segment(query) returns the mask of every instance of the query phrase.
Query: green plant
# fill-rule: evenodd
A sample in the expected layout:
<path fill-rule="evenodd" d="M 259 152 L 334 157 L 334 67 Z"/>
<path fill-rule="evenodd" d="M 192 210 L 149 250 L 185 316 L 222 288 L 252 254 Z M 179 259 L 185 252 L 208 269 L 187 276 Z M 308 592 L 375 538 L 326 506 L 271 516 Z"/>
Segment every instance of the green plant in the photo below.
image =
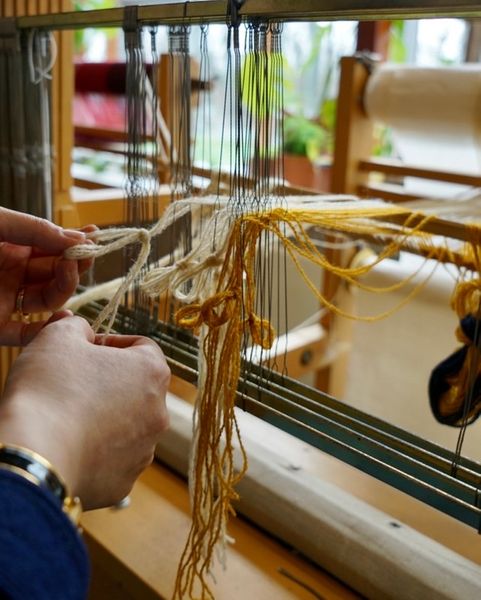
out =
<path fill-rule="evenodd" d="M 320 125 L 301 116 L 287 116 L 284 120 L 284 152 L 308 157 L 311 161 L 315 161 L 318 157 L 326 152 L 328 147 L 328 139 L 329 135 L 325 128 Z"/>
<path fill-rule="evenodd" d="M 310 40 L 310 45 L 307 55 L 301 64 L 293 65 L 286 61 L 284 72 L 284 86 L 286 105 L 288 113 L 284 122 L 284 150 L 288 153 L 305 156 L 312 162 L 318 161 L 321 156 L 332 153 L 337 100 L 331 96 L 330 91 L 333 74 L 336 67 L 337 60 L 334 55 L 333 34 L 332 24 L 318 24 L 313 25 Z M 308 119 L 305 103 L 306 97 L 306 81 L 312 83 L 314 79 L 318 93 L 317 108 L 313 109 L 318 115 Z"/>
<path fill-rule="evenodd" d="M 253 115 L 260 120 L 266 118 L 268 107 L 271 111 L 273 107 L 278 106 L 281 94 L 281 72 L 278 64 L 272 64 L 280 59 L 284 65 L 284 61 L 282 57 L 276 57 L 276 61 L 261 54 L 255 56 L 249 53 L 243 60 L 241 75 L 242 100 L 244 104 Z"/>
<path fill-rule="evenodd" d="M 322 156 L 332 152 L 336 110 L 336 99 L 330 96 L 331 81 L 337 61 L 334 55 L 332 33 L 332 24 L 313 24 L 307 53 L 300 64 L 294 59 L 300 55 L 294 51 L 292 61 L 285 55 L 274 60 L 267 59 L 262 55 L 248 55 L 243 61 L 241 74 L 243 103 L 254 117 L 262 121 L 267 115 L 266 106 L 279 106 L 281 99 L 281 88 L 285 107 L 284 124 L 284 147 L 272 147 L 268 150 L 273 156 L 280 151 L 306 157 L 313 163 Z M 308 117 L 306 107 L 306 82 L 316 81 L 316 99 L 310 113 L 315 112 L 318 116 Z M 279 59 L 282 60 L 282 75 L 280 67 Z"/>
<path fill-rule="evenodd" d="M 405 63 L 407 59 L 407 49 L 404 37 L 405 37 L 405 20 L 393 20 L 390 27 L 389 34 L 388 59 L 390 62 L 401 63 Z"/>
<path fill-rule="evenodd" d="M 78 0 L 73 3 L 73 7 L 75 11 L 82 11 L 104 9 L 113 8 L 119 3 L 115 0 Z M 74 49 L 76 54 L 80 55 L 84 53 L 88 45 L 89 29 L 79 29 L 74 31 Z M 113 37 L 118 35 L 117 30 L 113 29 L 101 29 L 107 37 Z"/>

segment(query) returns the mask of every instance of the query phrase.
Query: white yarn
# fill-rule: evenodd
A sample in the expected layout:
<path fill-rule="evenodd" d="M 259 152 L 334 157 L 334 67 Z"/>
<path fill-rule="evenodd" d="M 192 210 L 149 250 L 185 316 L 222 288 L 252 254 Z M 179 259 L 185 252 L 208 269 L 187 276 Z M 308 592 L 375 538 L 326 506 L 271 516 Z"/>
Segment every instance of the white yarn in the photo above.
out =
<path fill-rule="evenodd" d="M 148 259 L 152 238 L 160 234 L 184 217 L 190 214 L 193 222 L 200 222 L 200 211 L 211 208 L 212 214 L 203 228 L 197 232 L 196 242 L 193 248 L 186 256 L 180 257 L 179 249 L 175 250 L 173 264 L 167 265 L 162 260 L 159 266 L 146 273 L 139 285 L 141 290 L 150 297 L 157 297 L 168 290 L 179 302 L 188 303 L 199 301 L 206 289 L 215 279 L 215 274 L 222 265 L 227 245 L 231 224 L 236 214 L 228 198 L 220 198 L 216 196 L 206 196 L 179 200 L 169 205 L 160 219 L 151 229 L 137 228 L 111 228 L 90 233 L 86 236 L 95 243 L 74 246 L 66 250 L 64 254 L 65 258 L 75 260 L 99 257 L 138 242 L 141 247 L 136 260 L 93 324 L 94 330 L 98 330 L 107 319 L 107 331 L 111 329 L 117 311 L 123 296 L 140 274 Z M 338 195 L 336 196 L 295 196 L 280 199 L 280 206 L 292 208 L 333 211 L 362 206 L 366 208 L 383 206 L 381 201 L 360 201 L 352 196 Z M 91 300 L 93 291 L 83 297 Z"/>
<path fill-rule="evenodd" d="M 28 62 L 30 79 L 34 84 L 38 84 L 44 79 L 52 79 L 51 72 L 55 64 L 57 56 L 57 46 L 55 38 L 52 32 L 40 32 L 36 29 L 29 30 L 27 45 L 28 43 Z M 41 39 L 39 43 L 42 45 L 40 51 L 35 51 L 34 47 L 35 37 L 40 35 L 48 37 L 48 50 L 46 46 L 45 40 Z M 34 56 L 40 59 L 39 64 L 35 64 Z M 45 64 L 40 64 L 40 60 L 46 60 Z"/>
<path fill-rule="evenodd" d="M 184 303 L 190 303 L 198 300 L 210 276 L 209 271 L 217 269 L 222 265 L 229 233 L 229 226 L 232 216 L 226 209 L 221 209 L 210 218 L 201 235 L 197 239 L 193 249 L 184 257 L 178 260 L 172 265 L 151 270 L 144 278 L 140 286 L 141 290 L 151 297 L 156 297 L 164 291 L 170 290 L 176 299 Z M 190 282 L 190 288 L 188 292 L 184 292 L 186 282 Z M 215 239 L 215 249 L 213 247 Z"/>
<path fill-rule="evenodd" d="M 144 229 L 140 229 L 135 240 L 141 242 L 141 249 L 135 262 L 132 266 L 127 275 L 113 296 L 107 304 L 101 311 L 92 325 L 93 331 L 97 331 L 108 318 L 108 323 L 106 327 L 106 332 L 109 332 L 111 329 L 120 304 L 124 295 L 141 271 L 147 260 L 150 252 L 150 236 L 148 231 Z"/>
<path fill-rule="evenodd" d="M 67 249 L 64 253 L 64 258 L 76 260 L 99 257 L 115 251 L 134 243 L 139 243 L 141 247 L 137 258 L 125 278 L 123 278 L 115 291 L 92 325 L 93 329 L 97 331 L 107 319 L 106 332 L 110 331 L 123 296 L 139 275 L 149 256 L 152 237 L 160 234 L 177 220 L 189 213 L 191 207 L 184 203 L 179 209 L 173 204 L 168 207 L 163 216 L 150 230 L 142 228 L 112 228 L 88 233 L 87 238 L 96 242 L 92 244 L 85 244 L 77 245 Z M 92 292 L 85 296 L 87 300 L 92 298 Z M 102 245 L 97 242 L 107 242 Z"/>
<path fill-rule="evenodd" d="M 104 299 L 110 300 L 122 283 L 124 277 L 120 277 L 110 281 L 87 288 L 86 290 L 72 297 L 64 304 L 63 308 L 68 309 L 74 312 L 78 311 L 83 306 L 89 303 Z"/>

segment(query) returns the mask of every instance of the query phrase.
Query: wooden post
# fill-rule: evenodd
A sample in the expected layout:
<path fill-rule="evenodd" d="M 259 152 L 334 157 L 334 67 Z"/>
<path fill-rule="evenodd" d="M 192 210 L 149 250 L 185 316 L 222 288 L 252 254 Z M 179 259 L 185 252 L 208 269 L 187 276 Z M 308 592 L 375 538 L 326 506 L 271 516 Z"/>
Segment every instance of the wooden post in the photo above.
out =
<path fill-rule="evenodd" d="M 159 100 L 159 105 L 160 111 L 169 130 L 171 138 L 169 143 L 174 144 L 175 137 L 172 134 L 171 122 L 173 122 L 172 105 L 171 74 L 172 65 L 170 55 L 166 54 L 162 54 L 159 59 L 157 92 Z M 170 183 L 171 175 L 170 169 L 163 169 L 159 171 L 159 180 L 163 183 Z M 169 150 L 175 151 L 175 146 Z"/>
<path fill-rule="evenodd" d="M 356 193 L 359 185 L 367 183 L 368 174 L 359 172 L 358 168 L 359 160 L 370 158 L 373 142 L 373 127 L 364 110 L 363 97 L 369 74 L 366 64 L 356 57 L 343 57 L 341 61 L 341 75 L 337 109 L 334 158 L 332 170 L 332 177 L 331 192 L 336 193 Z"/>
<path fill-rule="evenodd" d="M 366 64 L 356 57 L 344 57 L 341 61 L 341 76 L 337 107 L 334 159 L 332 169 L 331 192 L 341 194 L 357 194 L 359 185 L 367 183 L 368 174 L 359 172 L 358 165 L 360 160 L 370 156 L 373 142 L 373 128 L 364 111 L 362 99 L 369 74 Z M 330 364 L 316 372 L 316 387 L 341 399 L 345 390 L 349 353 L 348 347 L 352 336 L 352 322 L 328 312 L 321 321 L 322 326 L 328 333 L 328 350 L 332 355 Z M 322 285 L 323 295 L 346 312 L 352 312 L 354 305 L 354 292 L 335 275 L 325 270 Z M 352 258 L 352 252 L 329 250 L 325 253 L 330 263 L 347 264 Z M 331 241 L 336 241 L 337 237 L 333 236 Z"/>
<path fill-rule="evenodd" d="M 73 147 L 73 129 L 72 106 L 74 91 L 73 58 L 73 34 L 69 31 L 55 32 L 55 37 L 58 51 L 56 64 L 54 65 L 52 83 L 52 110 L 53 126 L 52 130 L 54 153 L 54 221 L 65 227 L 78 227 L 80 224 L 77 212 L 71 198 L 71 190 L 73 183 L 71 173 L 71 159 Z M 49 5 L 50 12 L 65 12 L 72 9 L 70 0 L 49 0 Z"/>
<path fill-rule="evenodd" d="M 391 23 L 390 21 L 366 21 L 358 23 L 358 34 L 356 52 L 369 52 L 377 54 L 380 58 L 384 60 L 388 58 L 389 42 Z"/>

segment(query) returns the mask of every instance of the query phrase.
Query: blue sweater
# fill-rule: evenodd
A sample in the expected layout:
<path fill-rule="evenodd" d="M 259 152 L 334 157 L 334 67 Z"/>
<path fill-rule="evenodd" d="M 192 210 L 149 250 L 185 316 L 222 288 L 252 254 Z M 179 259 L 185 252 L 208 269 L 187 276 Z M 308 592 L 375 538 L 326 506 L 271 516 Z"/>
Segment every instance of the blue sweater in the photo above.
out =
<path fill-rule="evenodd" d="M 12 600 L 85 600 L 88 592 L 89 572 L 89 563 L 84 543 L 73 525 L 52 497 L 42 490 L 16 474 L 0 469 L 0 598 Z"/>

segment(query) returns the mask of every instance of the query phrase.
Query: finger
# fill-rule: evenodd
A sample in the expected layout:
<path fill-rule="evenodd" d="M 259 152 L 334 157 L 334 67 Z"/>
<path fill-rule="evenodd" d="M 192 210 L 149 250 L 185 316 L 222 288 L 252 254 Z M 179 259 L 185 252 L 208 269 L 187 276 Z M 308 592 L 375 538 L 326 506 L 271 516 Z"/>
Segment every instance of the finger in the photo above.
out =
<path fill-rule="evenodd" d="M 0 334 L 0 345 L 21 347 L 27 345 L 39 332 L 45 325 L 47 321 L 42 321 L 31 323 L 27 323 L 19 321 L 15 322 L 11 321 L 1 327 Z"/>
<path fill-rule="evenodd" d="M 46 220 L 30 215 L 3 208 L 0 208 L 0 241 L 6 241 L 16 244 L 34 246 L 45 251 L 49 251 L 55 253 L 60 253 L 68 247 L 85 242 L 85 233 L 77 231 L 63 229 Z"/>
<path fill-rule="evenodd" d="M 55 277 L 57 265 L 62 259 L 57 256 L 44 256 L 42 257 L 36 257 L 29 260 L 25 274 L 24 283 L 27 284 L 46 282 Z M 77 271 L 79 275 L 89 269 L 93 263 L 93 259 L 85 259 L 77 261 Z M 76 261 L 68 261 L 72 263 Z"/>
<path fill-rule="evenodd" d="M 82 274 L 93 266 L 94 262 L 94 258 L 89 258 L 87 259 L 82 259 L 78 261 L 78 266 L 79 274 Z M 96 225 L 90 224 L 81 228 L 81 231 L 85 233 L 92 233 L 99 230 Z M 94 241 L 87 239 L 85 243 L 94 243 Z"/>
<path fill-rule="evenodd" d="M 94 259 L 93 258 L 90 258 L 86 259 L 82 259 L 77 261 L 78 267 L 78 274 L 82 274 L 92 267 L 94 263 Z"/>
<path fill-rule="evenodd" d="M 23 312 L 30 313 L 45 311 L 54 311 L 63 305 L 72 295 L 75 291 L 79 281 L 79 275 L 76 261 L 71 261 L 62 259 L 56 262 L 55 267 L 55 276 L 47 282 L 34 284 L 25 286 L 23 305 Z"/>
<path fill-rule="evenodd" d="M 62 310 L 57 311 L 51 315 L 46 324 L 49 324 L 58 321 L 67 317 L 71 317 L 75 315 L 74 314 L 71 310 L 66 309 L 62 309 Z"/>
<path fill-rule="evenodd" d="M 80 230 L 81 231 L 85 233 L 92 233 L 99 230 L 99 229 L 96 225 L 92 224 L 88 224 L 88 225 L 81 227 Z"/>
<path fill-rule="evenodd" d="M 58 255 L 52 256 L 52 253 L 38 251 L 37 249 L 33 249 L 30 256 L 30 260 L 44 259 L 52 259 L 56 258 L 58 260 L 62 259 L 62 255 Z M 75 261 L 78 265 L 78 270 L 79 274 L 81 274 L 88 270 L 94 264 L 95 258 L 87 258 Z M 94 243 L 87 240 L 84 244 Z M 65 259 L 70 261 L 74 262 L 74 259 Z M 17 248 L 21 248 L 22 246 L 16 245 Z"/>
<path fill-rule="evenodd" d="M 97 334 L 95 337 L 95 344 L 118 348 L 126 348 L 148 346 L 153 347 L 160 351 L 160 349 L 157 344 L 148 338 L 141 336 L 133 335 Z"/>
<path fill-rule="evenodd" d="M 88 322 L 83 318 L 76 315 L 72 315 L 70 311 L 62 311 L 57 312 L 59 313 L 70 313 L 69 315 L 65 315 L 61 318 L 54 319 L 55 322 L 49 321 L 44 327 L 52 326 L 65 328 L 65 335 L 78 334 L 85 338 L 89 343 L 94 343 L 95 339 L 95 334 Z"/>
<path fill-rule="evenodd" d="M 78 316 L 74 316 L 67 319 L 63 319 L 62 323 L 68 322 L 70 326 L 74 327 L 78 331 L 83 333 L 88 341 L 92 343 L 95 339 L 95 334 L 92 328 L 86 319 Z"/>
<path fill-rule="evenodd" d="M 9 322 L 1 328 L 0 344 L 15 346 L 24 346 L 30 343 L 37 334 L 47 325 L 60 320 L 64 318 L 73 316 L 73 313 L 69 310 L 63 310 L 53 313 L 47 321 L 43 320 L 32 323 L 20 322 Z M 5 339 L 8 341 L 1 341 Z"/>
<path fill-rule="evenodd" d="M 24 280 L 25 284 L 44 282 L 52 279 L 55 275 L 56 266 L 59 260 L 60 260 L 58 256 L 44 256 L 46 257 L 31 258 L 28 263 L 25 274 Z"/>
<path fill-rule="evenodd" d="M 85 259 L 78 260 L 78 270 L 79 274 L 82 274 L 92 267 L 94 263 L 94 258 L 87 258 Z M 50 254 L 41 249 L 42 248 L 33 247 L 31 253 L 31 258 L 52 258 Z M 96 225 L 91 224 L 81 228 L 80 231 L 87 234 L 92 233 L 99 230 Z M 95 242 L 90 239 L 86 239 L 83 243 L 88 244 L 92 244 Z"/>
<path fill-rule="evenodd" d="M 5 242 L 0 242 L 0 269 L 2 273 L 19 271 L 23 272 L 31 256 L 31 248 L 27 246 L 22 246 Z"/>
<path fill-rule="evenodd" d="M 80 233 L 80 235 L 84 234 L 84 239 L 74 242 L 77 244 L 95 244 L 94 240 L 88 239 L 85 235 L 93 233 L 99 229 L 96 225 L 87 225 L 84 227 L 80 227 L 79 231 L 73 230 L 62 230 L 65 231 L 70 231 L 73 233 Z M 35 257 L 51 256 L 52 252 L 49 250 L 44 248 L 40 248 L 36 246 L 32 246 L 32 256 Z M 56 254 L 58 255 L 58 251 Z"/>
<path fill-rule="evenodd" d="M 0 243 L 0 323 L 8 321 L 12 312 L 16 311 L 16 299 L 17 293 L 21 286 L 24 278 L 24 274 L 30 252 L 29 248 L 7 243 Z"/>

